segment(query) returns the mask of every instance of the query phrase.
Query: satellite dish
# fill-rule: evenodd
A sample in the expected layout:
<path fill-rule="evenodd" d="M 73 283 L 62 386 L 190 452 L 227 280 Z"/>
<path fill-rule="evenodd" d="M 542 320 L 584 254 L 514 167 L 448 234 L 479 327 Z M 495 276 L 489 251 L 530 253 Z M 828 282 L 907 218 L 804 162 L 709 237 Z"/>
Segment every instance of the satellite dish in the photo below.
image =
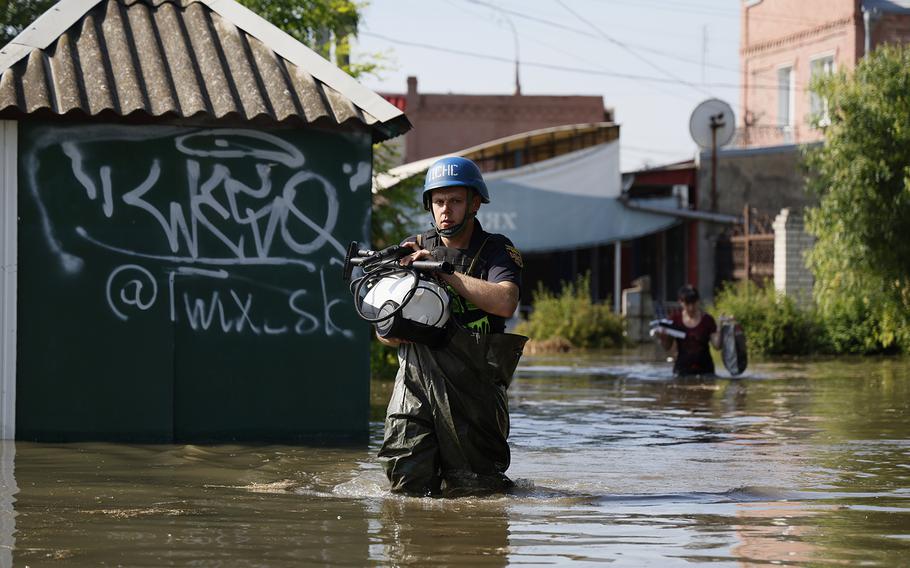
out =
<path fill-rule="evenodd" d="M 699 104 L 692 113 L 689 126 L 691 135 L 696 144 L 703 149 L 709 149 L 726 145 L 731 141 L 735 131 L 735 118 L 732 108 L 725 102 L 716 98 L 706 100 Z"/>

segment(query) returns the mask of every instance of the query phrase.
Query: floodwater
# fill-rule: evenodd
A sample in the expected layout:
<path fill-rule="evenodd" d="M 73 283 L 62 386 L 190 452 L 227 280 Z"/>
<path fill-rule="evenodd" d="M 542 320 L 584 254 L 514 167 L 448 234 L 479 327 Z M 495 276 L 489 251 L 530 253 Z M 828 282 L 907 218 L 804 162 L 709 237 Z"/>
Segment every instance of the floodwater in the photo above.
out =
<path fill-rule="evenodd" d="M 336 449 L 281 446 L 162 446 L 110 444 L 3 444 L 0 474 L 0 566 L 277 566 L 328 565 L 503 566 L 507 565 L 720 566 L 796 565 L 907 566 L 910 556 L 910 360 L 872 359 L 754 364 L 742 379 L 673 380 L 652 349 L 593 355 L 525 358 L 511 390 L 513 466 L 508 473 L 519 482 L 514 494 L 453 499 L 409 498 L 388 495 L 383 473 L 374 457 L 382 431 L 377 419 L 369 447 Z M 374 398 L 381 407 L 389 391 L 388 383 L 375 383 Z"/>

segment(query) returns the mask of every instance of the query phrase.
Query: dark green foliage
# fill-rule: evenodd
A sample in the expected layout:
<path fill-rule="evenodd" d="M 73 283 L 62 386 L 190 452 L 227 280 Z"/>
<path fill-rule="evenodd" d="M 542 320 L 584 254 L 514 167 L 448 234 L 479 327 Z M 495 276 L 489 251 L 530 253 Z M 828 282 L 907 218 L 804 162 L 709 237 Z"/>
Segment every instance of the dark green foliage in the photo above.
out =
<path fill-rule="evenodd" d="M 370 358 L 371 378 L 374 380 L 394 380 L 398 370 L 398 366 L 397 349 L 388 347 L 382 344 L 376 339 L 374 334 L 370 344 Z"/>
<path fill-rule="evenodd" d="M 812 86 L 828 101 L 830 118 L 824 146 L 808 151 L 806 161 L 813 174 L 810 185 L 820 196 L 820 205 L 807 213 L 807 228 L 818 240 L 808 259 L 816 278 L 815 297 L 834 346 L 838 351 L 873 352 L 885 349 L 910 349 L 910 184 L 910 48 L 897 46 L 884 46 L 859 63 L 853 74 L 843 72 L 818 81 Z"/>
<path fill-rule="evenodd" d="M 749 351 L 753 353 L 771 355 L 790 354 L 795 355 L 826 351 L 828 346 L 825 333 L 814 310 L 800 308 L 792 298 L 779 293 L 770 285 L 761 288 L 753 283 L 726 283 L 716 296 L 713 311 L 713 316 L 732 315 L 741 324 L 747 336 Z"/>
<path fill-rule="evenodd" d="M 357 3 L 347 0 L 238 0 L 244 5 L 287 33 L 302 43 L 317 48 L 331 39 L 330 34 L 339 37 L 355 33 L 360 19 Z"/>
<path fill-rule="evenodd" d="M 533 295 L 534 309 L 528 320 L 518 325 L 516 332 L 536 340 L 565 339 L 575 347 L 584 348 L 599 348 L 619 346 L 623 341 L 623 324 L 621 316 L 612 312 L 608 304 L 597 304 L 592 301 L 590 295 L 590 274 L 579 275 L 575 282 L 563 283 L 562 290 L 556 295 L 540 285 Z"/>
<path fill-rule="evenodd" d="M 54 4 L 57 0 L 0 0 L 0 46 L 6 45 L 10 41 L 28 25 Z"/>
<path fill-rule="evenodd" d="M 351 62 L 349 38 L 356 35 L 360 19 L 360 11 L 363 4 L 349 0 L 237 0 L 302 43 L 310 47 L 354 77 L 377 73 L 381 66 L 381 58 L 373 56 L 359 62 Z"/>
<path fill-rule="evenodd" d="M 372 204 L 371 236 L 373 248 L 377 249 L 397 244 L 412 233 L 420 216 L 425 215 L 429 223 L 429 214 L 423 211 L 420 199 L 421 189 L 423 185 L 423 176 L 415 175 L 379 192 L 374 194 Z M 386 173 L 396 162 L 398 155 L 394 147 L 387 143 L 373 145 L 373 177 Z"/>

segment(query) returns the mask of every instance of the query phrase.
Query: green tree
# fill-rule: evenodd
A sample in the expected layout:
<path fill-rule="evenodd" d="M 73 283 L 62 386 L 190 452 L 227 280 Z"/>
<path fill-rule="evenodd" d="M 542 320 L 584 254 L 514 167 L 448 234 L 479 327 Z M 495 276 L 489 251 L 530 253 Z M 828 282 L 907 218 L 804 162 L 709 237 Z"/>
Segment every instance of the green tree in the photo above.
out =
<path fill-rule="evenodd" d="M 372 228 L 371 235 L 373 248 L 379 249 L 398 243 L 406 236 L 413 233 L 420 216 L 426 215 L 429 222 L 429 214 L 422 209 L 421 197 L 424 175 L 414 175 L 399 181 L 394 185 L 374 194 L 372 204 Z M 392 144 L 376 144 L 373 148 L 373 166 L 374 178 L 386 174 L 398 160 L 398 153 Z"/>
<path fill-rule="evenodd" d="M 359 77 L 377 73 L 384 68 L 382 57 L 375 54 L 364 57 L 358 62 L 351 62 L 349 39 L 356 34 L 364 4 L 348 0 L 237 0 L 241 3 L 290 35 L 355 77 Z"/>
<path fill-rule="evenodd" d="M 853 73 L 842 72 L 816 81 L 812 88 L 827 101 L 829 123 L 825 128 L 825 144 L 807 152 L 807 162 L 813 175 L 809 184 L 820 196 L 820 204 L 808 212 L 808 229 L 818 240 L 808 259 L 816 278 L 815 293 L 818 305 L 835 348 L 841 351 L 868 352 L 891 348 L 910 349 L 910 185 L 910 48 L 898 46 L 884 46 L 860 61 Z"/>
<path fill-rule="evenodd" d="M 56 3 L 56 0 L 0 0 L 0 46 L 5 45 L 40 15 Z"/>

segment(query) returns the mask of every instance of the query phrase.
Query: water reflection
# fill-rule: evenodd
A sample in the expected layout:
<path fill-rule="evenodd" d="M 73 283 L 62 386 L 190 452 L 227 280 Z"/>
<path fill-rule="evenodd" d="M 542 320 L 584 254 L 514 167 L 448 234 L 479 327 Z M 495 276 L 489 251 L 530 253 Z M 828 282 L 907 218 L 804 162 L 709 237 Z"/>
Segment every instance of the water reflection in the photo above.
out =
<path fill-rule="evenodd" d="M 424 564 L 431 560 L 434 565 L 504 566 L 508 563 L 509 539 L 509 517 L 506 503 L 501 499 L 457 499 L 445 501 L 427 499 L 392 498 L 384 499 L 380 507 L 379 521 L 373 534 L 377 541 L 382 543 L 382 552 L 373 559 L 381 558 L 393 565 Z"/>
<path fill-rule="evenodd" d="M 13 551 L 15 544 L 15 513 L 14 509 L 15 495 L 19 492 L 15 476 L 15 456 L 16 452 L 15 443 L 11 441 L 0 441 L 0 567 L 12 567 Z"/>
<path fill-rule="evenodd" d="M 887 359 L 756 364 L 750 377 L 672 380 L 665 364 L 643 355 L 627 352 L 568 359 L 527 359 L 511 391 L 513 466 L 509 473 L 520 485 L 513 494 L 480 498 L 416 499 L 390 495 L 375 455 L 382 427 L 376 420 L 370 447 L 337 449 L 278 446 L 142 446 L 103 444 L 44 445 L 3 443 L 0 465 L 0 566 L 49 564 L 154 566 L 445 565 L 459 566 L 610 562 L 620 565 L 689 566 L 702 563 L 714 566 L 837 564 L 901 565 L 910 546 L 910 362 Z M 379 417 L 388 395 L 381 383 L 375 390 Z"/>

